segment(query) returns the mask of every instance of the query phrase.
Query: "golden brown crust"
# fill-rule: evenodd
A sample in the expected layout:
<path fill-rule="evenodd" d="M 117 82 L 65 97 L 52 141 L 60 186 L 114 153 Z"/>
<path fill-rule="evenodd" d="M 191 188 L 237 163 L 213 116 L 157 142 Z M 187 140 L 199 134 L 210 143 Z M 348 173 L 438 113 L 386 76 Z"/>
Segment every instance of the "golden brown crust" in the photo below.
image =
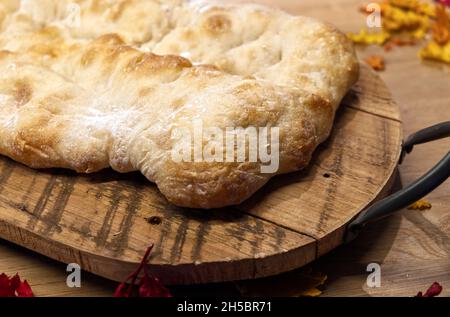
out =
<path fill-rule="evenodd" d="M 27 0 L 26 6 L 20 7 L 20 1 L 5 0 L 0 7 L 0 153 L 35 168 L 56 167 L 68 168 L 81 172 L 94 172 L 109 166 L 120 172 L 139 170 L 150 180 L 155 182 L 169 201 L 180 206 L 210 208 L 240 203 L 262 186 L 274 175 L 299 170 L 307 165 L 315 148 L 329 135 L 335 112 L 342 98 L 358 77 L 358 66 L 353 47 L 346 37 L 332 27 L 308 18 L 291 16 L 283 12 L 254 5 L 207 5 L 176 0 L 88 0 Z M 183 142 L 173 137 L 173 132 L 181 127 L 192 131 L 193 119 L 201 120 L 205 127 L 215 127 L 224 131 L 229 127 L 278 127 L 280 132 L 280 166 L 276 172 L 261 173 L 262 162 L 177 162 L 171 156 L 172 149 Z M 71 3 L 78 3 L 80 11 L 79 25 L 71 25 L 66 8 Z"/>

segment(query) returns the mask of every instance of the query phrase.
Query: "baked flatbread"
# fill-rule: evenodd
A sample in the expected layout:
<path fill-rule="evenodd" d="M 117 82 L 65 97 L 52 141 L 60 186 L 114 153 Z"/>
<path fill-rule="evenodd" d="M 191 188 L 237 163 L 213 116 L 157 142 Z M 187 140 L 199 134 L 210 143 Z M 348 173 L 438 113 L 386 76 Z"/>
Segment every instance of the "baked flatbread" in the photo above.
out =
<path fill-rule="evenodd" d="M 315 147 L 328 137 L 340 101 L 358 77 L 358 65 L 352 45 L 345 36 L 331 26 L 306 17 L 292 16 L 278 10 L 252 4 L 238 5 L 197 1 L 159 0 L 1 0 L 0 5 L 0 153 L 34 168 L 61 167 L 88 174 L 109 167 L 120 172 L 141 171 L 150 181 L 155 182 L 162 193 L 171 202 L 182 207 L 211 208 L 240 203 L 260 188 L 274 175 L 300 170 L 308 164 Z M 193 131 L 193 122 L 201 122 L 204 130 L 234 127 L 279 128 L 279 165 L 276 171 L 261 173 L 264 161 L 176 161 L 172 152 L 188 141 L 173 131 Z M 227 150 L 224 145 L 212 152 L 224 154 Z M 187 146 L 196 147 L 195 140 Z M 247 145 L 246 152 L 253 150 Z"/>

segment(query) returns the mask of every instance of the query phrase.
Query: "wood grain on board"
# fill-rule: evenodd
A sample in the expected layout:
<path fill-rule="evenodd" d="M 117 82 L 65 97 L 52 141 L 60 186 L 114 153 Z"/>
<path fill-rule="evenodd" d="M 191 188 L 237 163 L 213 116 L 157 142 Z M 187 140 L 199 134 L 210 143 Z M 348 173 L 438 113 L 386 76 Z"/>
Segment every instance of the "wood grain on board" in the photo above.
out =
<path fill-rule="evenodd" d="M 4 157 L 0 159 L 0 237 L 65 263 L 79 263 L 84 270 L 115 280 L 123 280 L 140 260 L 149 243 L 155 243 L 155 250 L 151 258 L 151 267 L 165 284 L 200 283 L 248 279 L 277 274 L 303 266 L 341 243 L 345 225 L 383 190 L 397 166 L 401 139 L 401 127 L 396 109 L 385 86 L 375 73 L 362 66 L 362 79 L 346 100 L 336 117 L 336 126 L 330 139 L 316 151 L 311 167 L 301 172 L 277 177 L 247 202 L 240 206 L 207 211 L 178 208 L 167 202 L 155 186 L 138 173 L 119 174 L 109 170 L 88 175 L 80 175 L 64 170 L 33 170 Z M 360 107 L 371 109 L 386 109 L 395 119 L 372 114 Z"/>
<path fill-rule="evenodd" d="M 341 244 L 345 226 L 355 215 L 355 210 L 360 211 L 376 198 L 389 183 L 393 174 L 398 158 L 402 135 L 397 108 L 385 86 L 366 66 L 362 65 L 361 79 L 344 101 L 334 126 L 334 131 L 328 141 L 323 144 L 316 153 L 310 166 L 305 172 L 280 176 L 243 204 L 238 209 L 315 238 L 319 244 L 319 256 Z M 392 115 L 393 119 L 386 119 Z"/>

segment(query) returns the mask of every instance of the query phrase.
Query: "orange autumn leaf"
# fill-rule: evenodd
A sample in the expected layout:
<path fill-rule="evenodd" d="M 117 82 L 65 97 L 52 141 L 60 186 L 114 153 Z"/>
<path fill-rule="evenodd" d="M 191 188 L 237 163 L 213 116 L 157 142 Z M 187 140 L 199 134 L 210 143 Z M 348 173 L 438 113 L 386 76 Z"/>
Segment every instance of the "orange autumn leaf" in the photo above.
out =
<path fill-rule="evenodd" d="M 318 272 L 314 273 L 310 272 L 309 276 L 308 276 L 315 285 L 310 285 L 312 286 L 299 293 L 300 298 L 301 297 L 316 297 L 320 296 L 323 292 L 317 287 L 323 286 L 328 278 L 325 274 Z"/>
<path fill-rule="evenodd" d="M 385 52 L 386 51 L 388 51 L 392 50 L 393 47 L 398 46 L 412 46 L 416 45 L 416 40 L 412 39 L 410 39 L 394 38 L 384 45 Z"/>
<path fill-rule="evenodd" d="M 437 44 L 442 45 L 447 44 L 450 40 L 450 17 L 444 5 L 436 5 L 436 20 L 432 27 L 432 31 L 433 39 Z"/>
<path fill-rule="evenodd" d="M 378 55 L 374 55 L 367 57 L 365 60 L 374 70 L 379 71 L 385 70 L 385 62 L 383 57 Z"/>
<path fill-rule="evenodd" d="M 408 46 L 406 45 L 412 46 L 416 44 L 416 41 L 413 39 L 406 39 L 396 38 L 391 41 L 394 45 L 399 46 Z"/>
<path fill-rule="evenodd" d="M 414 210 L 426 210 L 431 208 L 432 207 L 431 203 L 428 202 L 423 200 L 420 200 L 410 205 L 407 209 Z"/>

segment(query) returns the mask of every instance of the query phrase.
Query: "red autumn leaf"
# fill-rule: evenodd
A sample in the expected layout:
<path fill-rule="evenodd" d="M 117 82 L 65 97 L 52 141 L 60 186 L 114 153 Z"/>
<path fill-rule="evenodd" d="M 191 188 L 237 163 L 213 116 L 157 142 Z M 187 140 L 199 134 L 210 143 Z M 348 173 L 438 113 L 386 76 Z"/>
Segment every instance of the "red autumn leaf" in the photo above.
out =
<path fill-rule="evenodd" d="M 15 291 L 19 287 L 21 283 L 19 275 L 16 273 L 17 274 L 13 276 L 10 280 L 10 285 L 11 289 Z"/>
<path fill-rule="evenodd" d="M 421 291 L 415 296 L 418 297 L 433 297 L 437 296 L 441 293 L 443 288 L 442 287 L 439 283 L 435 282 L 428 288 L 424 295 Z"/>
<path fill-rule="evenodd" d="M 147 273 L 146 273 L 141 280 L 140 284 L 139 293 L 139 297 L 172 297 L 168 289 L 165 288 L 161 283 L 158 278 L 154 277 L 149 277 Z"/>
<path fill-rule="evenodd" d="M 34 295 L 30 286 L 26 280 L 23 281 L 16 290 L 17 294 L 18 294 L 17 297 L 34 297 Z"/>
<path fill-rule="evenodd" d="M 153 245 L 150 245 L 147 250 L 141 262 L 136 270 L 128 276 L 126 280 L 118 286 L 114 293 L 114 297 L 132 297 L 136 281 L 142 270 L 144 270 L 144 274 L 140 280 L 138 296 L 141 297 L 171 297 L 170 293 L 161 283 L 157 277 L 151 276 L 148 274 L 146 265 L 151 252 L 153 248 Z M 131 281 L 129 285 L 127 285 L 127 281 Z"/>
<path fill-rule="evenodd" d="M 439 0 L 439 2 L 447 6 L 450 6 L 450 0 Z"/>
<path fill-rule="evenodd" d="M 130 293 L 129 295 L 127 291 L 128 286 L 127 284 L 123 282 L 117 288 L 114 293 L 114 297 L 130 297 Z"/>
<path fill-rule="evenodd" d="M 33 297 L 34 295 L 30 286 L 26 280 L 22 282 L 18 274 L 15 275 L 11 278 L 6 275 L 3 272 L 0 276 L 0 297 Z"/>
<path fill-rule="evenodd" d="M 2 273 L 0 276 L 0 297 L 10 297 L 14 296 L 14 289 L 11 288 L 11 284 L 10 279 L 6 274 Z"/>

